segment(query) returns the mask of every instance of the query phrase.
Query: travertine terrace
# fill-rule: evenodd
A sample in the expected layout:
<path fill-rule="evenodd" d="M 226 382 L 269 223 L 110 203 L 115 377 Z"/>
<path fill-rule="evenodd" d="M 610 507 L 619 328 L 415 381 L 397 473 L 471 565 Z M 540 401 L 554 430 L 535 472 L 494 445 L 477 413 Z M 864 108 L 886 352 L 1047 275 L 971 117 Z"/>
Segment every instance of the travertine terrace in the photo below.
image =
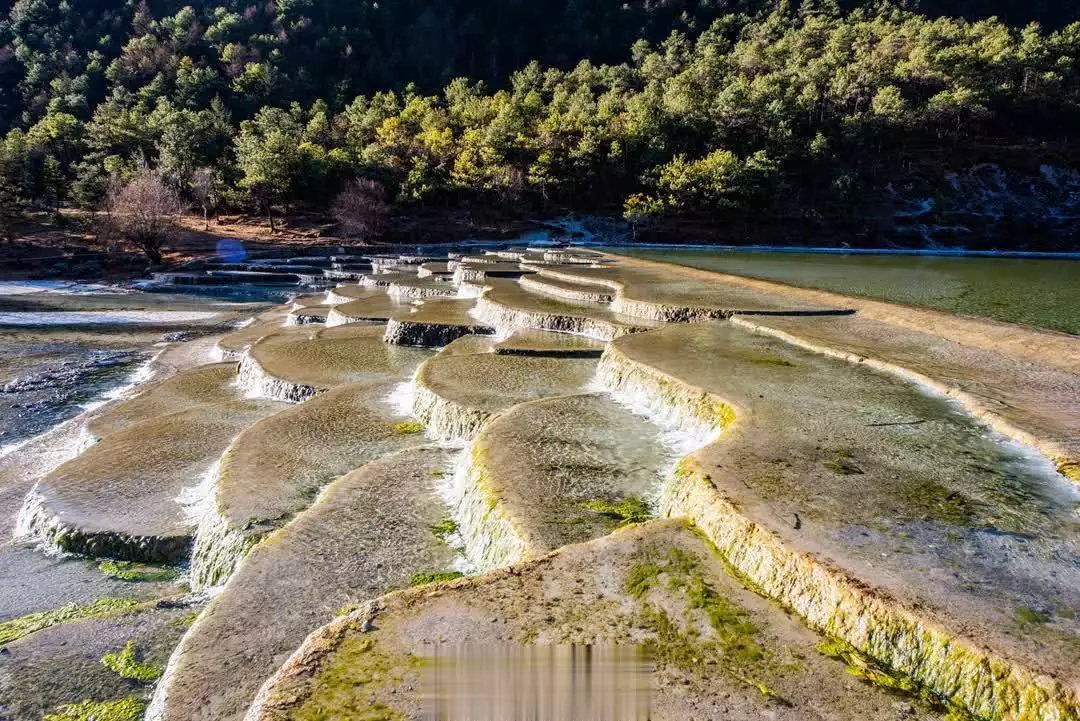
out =
<path fill-rule="evenodd" d="M 150 720 L 209 721 L 426 717 L 425 672 L 443 647 L 626 646 L 646 654 L 652 719 L 975 719 L 1021 721 L 1080 719 L 1080 341 L 1072 336 L 569 248 L 513 248 L 438 258 L 388 254 L 348 260 L 356 278 L 265 312 L 217 341 L 214 355 L 88 416 L 79 433 L 81 453 L 38 480 L 25 498 L 18 531 L 45 546 L 101 561 L 131 561 L 175 567 L 194 594 L 211 593 L 173 649 L 159 681 L 140 698 Z M 11 645 L 29 658 L 62 627 L 123 626 L 96 616 L 29 633 Z M 154 613 L 166 625 L 168 586 L 129 613 Z M 4 687 L 25 693 L 32 675 Z M 11 705 L 22 719 L 37 705 Z"/>

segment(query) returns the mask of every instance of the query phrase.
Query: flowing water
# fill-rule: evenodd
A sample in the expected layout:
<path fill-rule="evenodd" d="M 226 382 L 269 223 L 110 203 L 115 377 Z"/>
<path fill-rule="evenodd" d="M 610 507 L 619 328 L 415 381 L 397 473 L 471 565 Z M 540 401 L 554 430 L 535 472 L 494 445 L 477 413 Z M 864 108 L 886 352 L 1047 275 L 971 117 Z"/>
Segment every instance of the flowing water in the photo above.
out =
<path fill-rule="evenodd" d="M 1002 257 L 951 257 L 920 255 L 889 255 L 763 252 L 700 248 L 647 249 L 621 246 L 600 249 L 620 254 L 853 295 L 1024 324 L 1080 335 L 1080 261 L 1065 259 L 1041 259 Z"/>
<path fill-rule="evenodd" d="M 212 329 L 208 321 L 221 312 L 260 307 L 240 302 L 284 300 L 283 290 L 218 287 L 214 295 L 162 294 L 102 285 L 55 282 L 8 282 L 0 282 L 0 455 L 10 452 L 28 439 L 104 401 L 138 379 L 147 362 L 167 343 L 188 339 Z"/>

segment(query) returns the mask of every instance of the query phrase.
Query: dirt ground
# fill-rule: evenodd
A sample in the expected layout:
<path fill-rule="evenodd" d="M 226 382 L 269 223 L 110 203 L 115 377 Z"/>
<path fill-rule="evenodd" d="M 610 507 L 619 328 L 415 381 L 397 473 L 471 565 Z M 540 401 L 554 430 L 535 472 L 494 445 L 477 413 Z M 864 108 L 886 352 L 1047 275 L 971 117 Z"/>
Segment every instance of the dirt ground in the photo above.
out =
<path fill-rule="evenodd" d="M 513 238 L 534 225 L 521 219 L 476 216 L 464 211 L 402 216 L 394 218 L 383 238 L 375 243 L 336 236 L 334 222 L 323 214 L 295 213 L 275 217 L 275 232 L 271 234 L 267 218 L 241 214 L 224 214 L 211 218 L 207 224 L 197 214 L 179 217 L 177 232 L 164 248 L 164 266 L 172 267 L 213 253 L 219 240 L 230 237 L 267 250 L 284 246 L 296 247 L 338 245 L 379 247 L 421 243 L 451 242 L 467 238 Z M 120 242 L 111 245 L 96 236 L 93 214 L 64 210 L 58 218 L 46 213 L 32 215 L 19 227 L 15 242 L 0 243 L 0 278 L 61 278 L 122 280 L 144 277 L 150 269 L 149 263 L 136 247 Z"/>

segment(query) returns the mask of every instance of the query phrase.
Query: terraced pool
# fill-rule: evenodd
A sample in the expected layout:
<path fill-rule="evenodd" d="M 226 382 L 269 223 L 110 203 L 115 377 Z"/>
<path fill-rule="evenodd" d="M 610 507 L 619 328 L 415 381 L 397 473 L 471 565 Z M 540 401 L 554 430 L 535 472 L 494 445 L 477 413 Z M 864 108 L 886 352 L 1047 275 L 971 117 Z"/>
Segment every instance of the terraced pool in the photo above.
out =
<path fill-rule="evenodd" d="M 637 257 L 894 302 L 1080 334 L 1080 261 L 1057 259 L 917 256 L 903 255 L 851 255 L 808 253 L 751 252 L 707 249 L 637 249 L 620 246 L 602 250 Z"/>

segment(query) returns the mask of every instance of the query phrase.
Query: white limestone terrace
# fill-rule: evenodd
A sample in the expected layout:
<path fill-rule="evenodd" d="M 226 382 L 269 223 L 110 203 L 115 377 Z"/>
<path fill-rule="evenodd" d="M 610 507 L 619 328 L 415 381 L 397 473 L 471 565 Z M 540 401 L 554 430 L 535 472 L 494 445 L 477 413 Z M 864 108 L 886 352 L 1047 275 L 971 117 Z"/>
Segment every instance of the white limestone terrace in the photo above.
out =
<path fill-rule="evenodd" d="M 739 661 L 693 645 L 737 632 L 769 655 L 826 641 L 858 676 L 930 698 L 932 709 L 910 695 L 910 717 L 937 718 L 944 704 L 973 718 L 1015 721 L 1080 718 L 1075 683 L 1080 543 L 1075 432 L 1080 396 L 1065 341 L 988 323 L 987 338 L 1005 338 L 1001 348 L 957 341 L 957 333 L 978 337 L 979 320 L 950 320 L 934 335 L 935 315 L 902 308 L 895 315 L 842 298 L 806 295 L 700 271 L 570 249 L 523 248 L 450 260 L 386 255 L 363 279 L 266 313 L 217 341 L 219 353 L 235 362 L 199 368 L 154 387 L 89 430 L 98 443 L 39 482 L 24 504 L 19 529 L 66 552 L 178 564 L 192 557 L 191 582 L 218 594 L 174 653 L 149 715 L 155 719 L 307 718 L 307 712 L 390 707 L 412 718 L 417 698 L 406 687 L 373 685 L 362 677 L 369 641 L 407 653 L 392 623 L 468 636 L 476 627 L 462 620 L 477 609 L 510 640 L 624 640 L 619 619 L 636 619 L 625 632 L 661 650 L 661 673 L 679 689 L 693 675 L 673 661 L 687 642 L 720 673 L 693 692 L 735 718 L 860 718 L 860 710 L 892 708 L 875 689 L 845 681 L 844 665 L 801 651 L 799 668 Z M 492 571 L 492 575 L 366 601 L 453 570 Z M 625 529 L 654 513 L 691 521 L 708 542 L 676 522 Z M 681 719 L 698 713 L 698 707 L 663 690 L 664 706 Z M 629 592 L 646 567 L 665 580 Z M 721 627 L 697 603 L 722 604 Z M 304 316 L 325 316 L 325 324 L 284 327 Z M 474 609 L 449 623 L 438 609 Z M 671 468 L 674 437 L 685 459 Z M 750 616 L 765 638 L 738 624 Z M 544 599 L 530 615 L 524 598 Z"/>

